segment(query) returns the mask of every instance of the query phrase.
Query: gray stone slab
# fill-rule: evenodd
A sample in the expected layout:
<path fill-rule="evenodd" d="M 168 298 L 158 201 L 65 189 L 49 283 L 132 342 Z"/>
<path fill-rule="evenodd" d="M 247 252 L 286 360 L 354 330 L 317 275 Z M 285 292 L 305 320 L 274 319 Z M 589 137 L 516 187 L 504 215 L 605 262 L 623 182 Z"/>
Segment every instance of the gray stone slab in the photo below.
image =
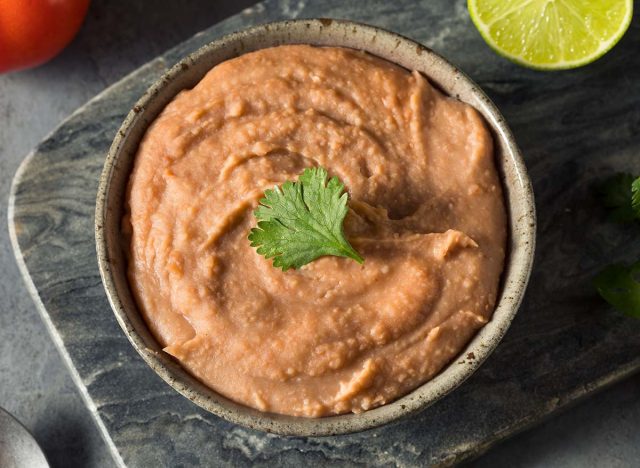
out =
<path fill-rule="evenodd" d="M 636 52 L 640 33 L 636 21 L 617 49 L 593 65 L 574 71 L 546 74 L 522 69 L 496 56 L 484 45 L 471 25 L 462 0 L 374 2 L 347 2 L 336 0 L 314 3 L 269 0 L 184 42 L 106 91 L 74 114 L 25 161 L 15 179 L 10 207 L 18 259 L 65 355 L 72 362 L 74 375 L 88 396 L 102 428 L 126 463 L 132 466 L 236 465 L 251 462 L 257 465 L 404 465 L 447 464 L 479 454 L 493 443 L 537 421 L 569 403 L 639 369 L 640 323 L 616 314 L 595 296 L 590 279 L 607 262 L 640 257 L 640 245 L 630 243 L 638 234 L 638 227 L 609 224 L 593 195 L 593 183 L 616 170 L 633 170 L 640 143 L 635 137 L 640 129 L 640 58 Z M 521 146 L 534 183 L 539 214 L 539 253 L 525 303 L 504 341 L 482 368 L 458 390 L 418 416 L 387 427 L 349 436 L 329 438 L 284 438 L 242 429 L 207 414 L 171 390 L 136 355 L 114 321 L 100 283 L 93 247 L 93 211 L 98 177 L 109 143 L 128 109 L 149 84 L 180 57 L 221 34 L 258 22 L 284 18 L 314 16 L 342 17 L 371 23 L 406 34 L 443 53 L 479 82 L 505 114 Z"/>

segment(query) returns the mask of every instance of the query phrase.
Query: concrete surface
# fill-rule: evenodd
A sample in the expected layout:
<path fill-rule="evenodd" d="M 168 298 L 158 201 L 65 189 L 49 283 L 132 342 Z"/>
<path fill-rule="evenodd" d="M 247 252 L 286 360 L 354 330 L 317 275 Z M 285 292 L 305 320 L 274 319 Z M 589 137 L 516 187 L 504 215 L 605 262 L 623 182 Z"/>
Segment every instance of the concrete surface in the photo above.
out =
<path fill-rule="evenodd" d="M 87 21 L 76 41 L 57 59 L 39 69 L 0 76 L 0 213 L 5 220 L 8 194 L 11 178 L 23 156 L 70 112 L 108 85 L 172 45 L 248 5 L 252 1 L 220 2 L 191 1 L 179 6 L 171 0 L 151 2 L 105 1 L 94 1 Z M 54 466 L 110 466 L 112 461 L 22 283 L 10 249 L 6 225 L 2 223 L 0 230 L 0 381 L 0 404 L 19 418 L 34 434 Z M 634 377 L 553 420 L 498 447 L 472 465 L 479 466 L 636 466 L 640 463 L 640 377 Z"/>

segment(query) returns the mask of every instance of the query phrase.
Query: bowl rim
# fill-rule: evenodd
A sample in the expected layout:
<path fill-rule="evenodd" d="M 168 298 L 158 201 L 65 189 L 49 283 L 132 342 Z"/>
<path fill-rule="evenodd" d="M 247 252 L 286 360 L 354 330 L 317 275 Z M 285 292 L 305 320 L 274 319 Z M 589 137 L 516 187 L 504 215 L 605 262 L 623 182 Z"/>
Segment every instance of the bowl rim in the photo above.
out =
<path fill-rule="evenodd" d="M 374 26 L 347 20 L 315 18 L 271 22 L 258 25 L 222 36 L 186 56 L 163 74 L 143 95 L 128 114 L 116 134 L 105 161 L 98 188 L 95 216 L 96 249 L 100 274 L 109 302 L 119 324 L 132 345 L 150 367 L 175 390 L 202 408 L 228 421 L 249 428 L 282 435 L 301 436 L 322 436 L 346 434 L 375 428 L 421 411 L 452 391 L 475 372 L 496 347 L 508 329 L 521 304 L 532 269 L 535 247 L 536 219 L 533 191 L 524 162 L 510 130 L 496 106 L 475 83 L 444 58 L 418 42 L 396 33 Z M 305 44 L 349 47 L 346 30 L 359 37 L 395 43 L 400 52 L 412 49 L 419 59 L 429 62 L 445 75 L 452 77 L 478 101 L 472 104 L 484 117 L 494 134 L 495 152 L 500 144 L 502 154 L 498 166 L 508 214 L 508 250 L 493 318 L 480 329 L 460 353 L 435 376 L 406 395 L 382 406 L 357 414 L 346 414 L 317 418 L 290 416 L 264 412 L 236 403 L 202 384 L 162 351 L 142 320 L 136 305 L 131 308 L 131 297 L 124 297 L 127 280 L 126 266 L 118 265 L 112 254 L 117 247 L 109 244 L 110 194 L 113 189 L 112 181 L 120 159 L 130 142 L 132 129 L 142 133 L 135 143 L 136 150 L 141 137 L 155 117 L 149 118 L 145 114 L 146 107 L 195 64 L 222 49 L 236 47 L 239 53 L 230 52 L 225 60 L 242 53 L 283 44 Z M 367 47 L 355 47 L 396 63 L 397 61 Z M 516 181 L 513 188 L 508 182 L 506 170 L 512 171 Z M 341 41 L 330 34 L 345 34 Z M 521 214 L 514 220 L 513 206 Z M 423 72 L 433 84 L 432 73 Z M 121 220 L 116 217 L 118 232 Z M 320 41 L 328 32 L 331 37 Z M 250 43 L 258 39 L 259 45 Z"/>

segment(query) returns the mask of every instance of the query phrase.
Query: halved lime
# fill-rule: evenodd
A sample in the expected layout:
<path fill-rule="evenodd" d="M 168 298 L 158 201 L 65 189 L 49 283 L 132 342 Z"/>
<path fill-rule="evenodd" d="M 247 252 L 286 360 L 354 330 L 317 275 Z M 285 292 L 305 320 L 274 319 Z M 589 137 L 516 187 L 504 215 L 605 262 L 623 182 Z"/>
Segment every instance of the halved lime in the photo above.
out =
<path fill-rule="evenodd" d="M 588 64 L 605 54 L 619 41 L 629 26 L 633 11 L 633 0 L 468 0 L 468 8 L 472 19 L 485 41 L 498 53 L 515 62 L 532 68 L 553 70 L 573 68 Z"/>

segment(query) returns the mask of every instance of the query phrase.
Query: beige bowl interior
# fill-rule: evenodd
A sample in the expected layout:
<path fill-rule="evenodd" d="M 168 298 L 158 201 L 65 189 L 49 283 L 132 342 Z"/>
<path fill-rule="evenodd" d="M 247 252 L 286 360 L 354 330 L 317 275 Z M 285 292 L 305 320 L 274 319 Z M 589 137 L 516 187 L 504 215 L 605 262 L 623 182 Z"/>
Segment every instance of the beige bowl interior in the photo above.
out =
<path fill-rule="evenodd" d="M 525 291 L 532 264 L 535 240 L 535 208 L 532 190 L 525 167 L 511 133 L 499 112 L 478 86 L 443 58 L 419 44 L 396 34 L 373 27 L 345 21 L 321 19 L 288 21 L 258 26 L 226 36 L 203 47 L 177 64 L 146 92 L 126 118 L 116 136 L 108 154 L 100 181 L 96 210 L 96 241 L 99 266 L 105 290 L 117 319 L 131 343 L 155 372 L 177 391 L 203 408 L 227 420 L 248 427 L 279 434 L 303 436 L 344 434 L 373 428 L 424 409 L 458 386 L 478 368 L 503 337 L 518 309 Z M 349 47 L 363 50 L 398 64 L 410 70 L 419 70 L 444 92 L 473 106 L 484 116 L 493 133 L 497 151 L 496 158 L 503 184 L 508 211 L 510 232 L 509 247 L 499 300 L 492 320 L 477 334 L 460 355 L 465 356 L 472 352 L 476 359 L 456 359 L 438 375 L 409 394 L 389 404 L 357 415 L 351 414 L 314 419 L 265 413 L 237 404 L 206 387 L 180 367 L 161 347 L 150 333 L 140 314 L 129 290 L 126 273 L 126 259 L 122 250 L 120 227 L 126 185 L 138 145 L 148 126 L 165 106 L 180 90 L 193 87 L 216 64 L 246 52 L 279 45 L 296 43 Z"/>

